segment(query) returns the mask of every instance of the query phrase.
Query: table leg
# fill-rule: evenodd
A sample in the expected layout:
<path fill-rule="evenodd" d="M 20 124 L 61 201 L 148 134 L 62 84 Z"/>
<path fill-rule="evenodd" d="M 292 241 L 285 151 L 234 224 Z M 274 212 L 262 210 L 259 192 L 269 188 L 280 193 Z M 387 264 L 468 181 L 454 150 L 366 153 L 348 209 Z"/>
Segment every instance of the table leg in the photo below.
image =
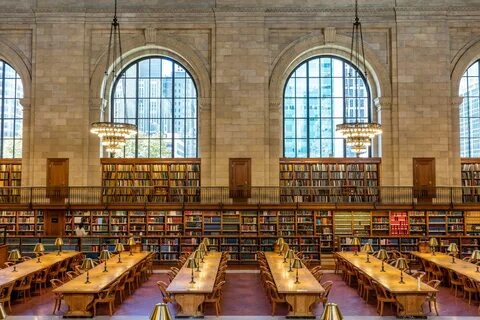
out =
<path fill-rule="evenodd" d="M 94 299 L 94 295 L 90 294 L 64 294 L 63 298 L 65 302 L 68 306 L 68 311 L 64 315 L 64 317 L 93 317 L 92 313 L 88 309 Z"/>
<path fill-rule="evenodd" d="M 181 308 L 179 312 L 177 313 L 176 317 L 200 317 L 204 315 L 199 309 L 200 305 L 204 302 L 204 294 L 175 294 L 175 299 L 177 303 Z"/>
<path fill-rule="evenodd" d="M 290 294 L 286 294 L 286 299 L 287 303 L 292 307 L 287 316 L 288 317 L 316 318 L 315 317 L 314 313 L 310 310 L 310 306 L 312 306 L 316 300 L 316 295 L 311 295 L 301 294 L 303 295 L 296 294 L 292 295 Z"/>
<path fill-rule="evenodd" d="M 427 318 L 423 310 L 422 306 L 426 298 L 426 294 L 410 294 L 408 295 L 397 295 L 396 298 L 400 305 L 400 309 L 397 316 L 402 317 L 422 317 Z"/>

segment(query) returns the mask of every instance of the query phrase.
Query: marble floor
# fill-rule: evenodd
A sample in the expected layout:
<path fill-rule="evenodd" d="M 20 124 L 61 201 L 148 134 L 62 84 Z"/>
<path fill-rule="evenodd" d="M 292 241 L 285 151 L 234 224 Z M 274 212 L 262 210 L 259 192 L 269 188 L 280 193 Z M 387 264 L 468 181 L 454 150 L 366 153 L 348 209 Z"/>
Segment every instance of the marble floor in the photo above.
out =
<path fill-rule="evenodd" d="M 275 317 L 271 317 L 271 307 L 263 291 L 259 278 L 259 274 L 251 271 L 244 272 L 237 270 L 227 273 L 227 279 L 222 306 L 222 316 L 217 318 L 212 305 L 206 308 L 206 319 L 252 320 L 275 319 L 285 319 L 286 309 L 283 305 L 278 307 Z M 118 306 L 113 317 L 105 316 L 108 310 L 100 308 L 96 319 L 133 320 L 148 319 L 148 316 L 156 303 L 160 302 L 161 296 L 156 284 L 157 280 L 166 280 L 166 275 L 162 273 L 154 275 L 131 296 L 126 299 L 122 305 Z M 375 302 L 373 298 L 367 305 L 357 294 L 356 289 L 348 287 L 338 275 L 326 274 L 323 279 L 335 281 L 329 300 L 338 304 L 346 320 L 395 319 L 393 312 L 387 305 L 384 317 L 377 317 Z M 61 310 L 56 316 L 52 316 L 53 302 L 53 295 L 49 290 L 41 296 L 35 295 L 25 304 L 19 302 L 12 304 L 12 311 L 7 319 L 18 320 L 34 320 L 61 319 L 61 314 L 66 310 L 66 306 L 62 304 Z M 473 301 L 471 306 L 462 297 L 455 298 L 448 288 L 441 288 L 438 296 L 440 317 L 432 316 L 428 318 L 440 320 L 480 319 L 480 313 L 478 313 L 478 303 Z M 323 309 L 321 305 L 314 311 L 319 319 Z"/>

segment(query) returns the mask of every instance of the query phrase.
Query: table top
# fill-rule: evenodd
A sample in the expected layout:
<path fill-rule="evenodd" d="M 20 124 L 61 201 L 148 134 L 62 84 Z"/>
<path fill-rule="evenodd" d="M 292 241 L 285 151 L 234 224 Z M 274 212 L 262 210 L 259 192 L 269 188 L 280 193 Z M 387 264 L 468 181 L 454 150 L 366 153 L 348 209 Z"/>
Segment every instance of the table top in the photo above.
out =
<path fill-rule="evenodd" d="M 189 293 L 193 294 L 202 293 L 209 293 L 213 292 L 214 285 L 222 254 L 219 252 L 209 252 L 207 256 L 204 257 L 204 263 L 200 263 L 200 272 L 194 271 L 194 284 L 190 283 L 191 279 L 192 269 L 187 268 L 185 263 L 167 288 L 167 292 L 172 293 Z"/>
<path fill-rule="evenodd" d="M 380 284 L 388 291 L 394 294 L 398 294 L 417 293 L 421 292 L 426 294 L 430 292 L 437 292 L 437 290 L 421 282 L 420 289 L 417 289 L 417 279 L 403 272 L 403 278 L 404 284 L 399 283 L 401 271 L 398 269 L 386 263 L 384 265 L 385 272 L 381 272 L 382 261 L 370 255 L 370 263 L 366 262 L 366 252 L 359 252 L 357 257 L 353 252 L 337 252 L 338 255 L 356 267 L 371 278 L 378 282 Z"/>
<path fill-rule="evenodd" d="M 64 251 L 59 255 L 56 253 L 49 253 L 45 254 L 40 257 L 40 263 L 37 262 L 37 258 L 29 260 L 16 264 L 16 272 L 12 272 L 14 268 L 13 266 L 5 268 L 0 270 L 0 286 L 2 286 L 12 282 L 20 279 L 30 274 L 38 272 L 49 267 L 66 259 L 71 258 L 81 253 L 80 252 L 72 251 Z"/>
<path fill-rule="evenodd" d="M 438 265 L 443 268 L 450 269 L 459 274 L 461 274 L 477 282 L 480 282 L 480 272 L 476 272 L 477 268 L 476 265 L 458 258 L 455 258 L 455 263 L 452 263 L 452 256 L 442 253 L 436 253 L 434 257 L 432 253 L 411 252 L 411 254 L 415 256 L 429 261 Z"/>
<path fill-rule="evenodd" d="M 276 286 L 279 293 L 286 294 L 305 294 L 303 293 L 314 294 L 323 293 L 325 290 L 318 282 L 309 269 L 304 266 L 302 269 L 298 269 L 299 280 L 300 284 L 295 284 L 296 276 L 296 270 L 294 268 L 292 272 L 288 271 L 289 262 L 283 264 L 284 258 L 277 253 L 271 252 L 266 252 L 265 255 Z"/>
<path fill-rule="evenodd" d="M 152 253 L 148 252 L 137 252 L 130 256 L 128 252 L 122 252 L 121 257 L 121 263 L 118 263 L 118 254 L 107 260 L 107 268 L 108 272 L 103 272 L 104 268 L 104 263 L 98 265 L 90 270 L 89 272 L 90 283 L 85 284 L 87 276 L 86 272 L 72 280 L 53 290 L 53 292 L 67 294 L 65 293 L 86 294 L 97 293 L 101 291 L 119 278 L 119 277 L 146 258 Z"/>

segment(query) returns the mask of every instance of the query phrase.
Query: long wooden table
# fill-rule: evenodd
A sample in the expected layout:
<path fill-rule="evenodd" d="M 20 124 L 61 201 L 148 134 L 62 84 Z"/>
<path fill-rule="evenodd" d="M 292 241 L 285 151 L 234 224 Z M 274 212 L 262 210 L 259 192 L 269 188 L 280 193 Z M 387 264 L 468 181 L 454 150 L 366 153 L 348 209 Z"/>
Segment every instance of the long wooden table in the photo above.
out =
<path fill-rule="evenodd" d="M 460 274 L 469 278 L 476 282 L 480 283 L 480 272 L 476 272 L 477 268 L 475 264 L 455 258 L 455 263 L 452 263 L 452 256 L 442 253 L 436 253 L 435 256 L 431 253 L 410 252 L 410 254 L 421 259 L 426 260 L 437 265 L 442 268 L 451 270 L 458 274 Z"/>
<path fill-rule="evenodd" d="M 197 317 L 203 315 L 199 308 L 205 299 L 205 295 L 212 293 L 215 284 L 215 280 L 217 275 L 222 254 L 219 252 L 209 252 L 208 255 L 204 257 L 204 263 L 200 263 L 200 272 L 194 271 L 194 284 L 190 283 L 192 270 L 186 267 L 186 264 L 182 267 L 176 276 L 167 288 L 167 292 L 175 295 L 175 299 L 177 303 L 181 308 L 177 314 L 177 317 Z"/>
<path fill-rule="evenodd" d="M 292 307 L 287 316 L 290 317 L 315 317 L 315 314 L 309 309 L 317 299 L 319 295 L 325 292 L 324 288 L 319 283 L 309 270 L 309 269 L 304 266 L 303 268 L 298 270 L 300 284 L 295 284 L 296 276 L 296 269 L 289 273 L 288 268 L 289 263 L 283 263 L 284 258 L 277 253 L 271 252 L 266 252 L 265 256 L 277 288 L 278 292 L 285 295 L 287 303 Z"/>
<path fill-rule="evenodd" d="M 381 272 L 382 261 L 370 255 L 370 263 L 366 263 L 366 253 L 360 251 L 356 257 L 353 252 L 337 252 L 336 254 L 343 260 L 357 268 L 363 273 L 372 279 L 376 281 L 395 296 L 397 302 L 401 307 L 397 316 L 406 317 L 425 316 L 422 306 L 428 294 L 439 291 L 422 282 L 419 290 L 417 287 L 417 279 L 403 272 L 403 284 L 399 283 L 401 271 L 398 269 L 386 263 L 384 265 L 385 272 Z"/>
<path fill-rule="evenodd" d="M 148 257 L 152 253 L 148 252 L 133 253 L 131 257 L 127 252 L 123 252 L 121 258 L 122 262 L 118 264 L 118 255 L 113 256 L 111 259 L 107 260 L 107 266 L 108 272 L 103 272 L 104 268 L 104 264 L 100 264 L 89 271 L 90 284 L 85 283 L 87 275 L 86 272 L 52 291 L 63 294 L 64 300 L 70 309 L 64 315 L 64 317 L 91 317 L 92 315 L 89 308 L 94 299 L 96 294 L 103 290 L 122 276 L 126 272 Z"/>
<path fill-rule="evenodd" d="M 74 257 L 80 254 L 80 252 L 72 251 L 64 251 L 59 255 L 56 253 L 48 253 L 40 257 L 40 262 L 38 263 L 36 258 L 29 260 L 16 264 L 16 272 L 13 272 L 14 267 L 13 266 L 5 268 L 0 270 L 0 286 L 8 285 L 10 283 L 21 279 L 31 274 L 36 273 L 52 266 L 63 261 Z"/>

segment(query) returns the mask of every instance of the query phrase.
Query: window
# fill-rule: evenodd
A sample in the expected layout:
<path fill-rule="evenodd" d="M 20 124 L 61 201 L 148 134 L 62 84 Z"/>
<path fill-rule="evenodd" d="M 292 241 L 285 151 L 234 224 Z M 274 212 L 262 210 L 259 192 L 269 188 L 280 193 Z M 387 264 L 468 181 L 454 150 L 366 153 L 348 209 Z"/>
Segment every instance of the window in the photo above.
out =
<path fill-rule="evenodd" d="M 23 108 L 20 103 L 20 99 L 23 98 L 23 86 L 20 78 L 18 74 L 9 64 L 2 60 L 0 60 L 0 108 L 1 114 L 0 121 L 1 123 L 0 128 L 0 158 L 22 158 L 22 144 L 23 122 Z"/>
<path fill-rule="evenodd" d="M 168 58 L 160 57 L 150 57 L 135 62 L 126 67 L 114 84 L 112 95 L 112 122 L 123 122 L 137 125 L 138 134 L 127 141 L 124 151 L 117 153 L 115 157 L 136 158 L 197 158 L 197 91 L 191 76 L 182 65 Z"/>
<path fill-rule="evenodd" d="M 460 157 L 480 157 L 480 108 L 479 101 L 480 97 L 479 86 L 479 71 L 480 65 L 479 60 L 473 63 L 464 74 L 460 82 L 459 95 L 464 97 L 459 109 L 460 131 Z"/>
<path fill-rule="evenodd" d="M 322 56 L 310 59 L 300 64 L 292 73 L 287 81 L 284 92 L 284 110 L 283 114 L 284 122 L 284 157 L 299 158 L 332 157 L 356 157 L 356 154 L 347 147 L 343 139 L 336 131 L 336 125 L 346 122 L 353 122 L 357 119 L 361 122 L 371 121 L 370 92 L 365 80 L 356 67 L 342 59 L 330 56 Z M 368 152 L 361 156 L 365 157 L 371 156 L 370 147 Z M 358 119 L 356 113 L 356 106 L 358 106 Z"/>

